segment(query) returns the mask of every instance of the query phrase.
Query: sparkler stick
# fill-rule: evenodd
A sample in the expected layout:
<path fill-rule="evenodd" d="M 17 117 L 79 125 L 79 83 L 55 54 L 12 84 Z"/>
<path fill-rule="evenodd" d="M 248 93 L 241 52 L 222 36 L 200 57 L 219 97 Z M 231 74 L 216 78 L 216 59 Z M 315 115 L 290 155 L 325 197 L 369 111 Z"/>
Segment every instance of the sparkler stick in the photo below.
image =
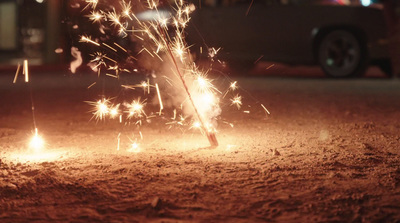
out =
<path fill-rule="evenodd" d="M 166 43 L 168 53 L 169 53 L 171 59 L 172 59 L 174 66 L 176 69 L 179 77 L 184 87 L 186 93 L 198 119 L 201 125 L 201 127 L 205 133 L 209 141 L 210 145 L 214 147 L 218 146 L 218 142 L 215 133 L 210 131 L 206 128 L 205 123 L 203 119 L 200 115 L 192 97 L 185 80 L 180 70 L 173 54 L 171 48 L 170 44 L 168 44 L 166 35 L 163 29 L 160 28 L 160 30 Z"/>

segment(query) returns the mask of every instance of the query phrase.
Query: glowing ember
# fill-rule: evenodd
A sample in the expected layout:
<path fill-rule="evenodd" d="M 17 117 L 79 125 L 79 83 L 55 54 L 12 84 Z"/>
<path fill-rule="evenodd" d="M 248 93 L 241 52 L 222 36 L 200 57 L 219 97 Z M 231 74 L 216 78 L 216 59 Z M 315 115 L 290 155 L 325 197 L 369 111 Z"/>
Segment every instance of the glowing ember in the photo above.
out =
<path fill-rule="evenodd" d="M 106 99 L 102 99 L 95 102 L 86 102 L 94 106 L 96 107 L 93 110 L 93 115 L 96 119 L 97 120 L 103 120 L 109 112 L 109 107 L 110 101 Z"/>
<path fill-rule="evenodd" d="M 88 16 L 91 21 L 93 21 L 93 23 L 96 22 L 100 22 L 103 18 L 103 16 L 100 12 L 94 11 L 91 13 L 92 14 Z"/>
<path fill-rule="evenodd" d="M 236 106 L 239 110 L 242 104 L 242 97 L 238 95 L 236 95 L 232 100 L 231 98 L 231 103 L 232 101 L 231 105 L 236 105 Z"/>
<path fill-rule="evenodd" d="M 132 143 L 130 148 L 127 150 L 128 152 L 139 153 L 141 151 L 140 147 L 138 143 L 134 142 L 135 143 Z"/>
<path fill-rule="evenodd" d="M 119 116 L 120 113 L 119 108 L 120 104 L 115 105 L 117 106 L 112 107 L 109 109 L 109 113 L 111 117 L 111 118 L 115 118 Z"/>
<path fill-rule="evenodd" d="M 136 100 L 131 101 L 133 102 L 129 104 L 126 104 L 126 106 L 128 109 L 128 118 L 130 118 L 134 117 L 139 118 L 145 115 L 143 108 L 145 104 L 145 103 L 140 101 L 140 98 Z"/>
<path fill-rule="evenodd" d="M 43 139 L 38 133 L 37 127 L 35 130 L 35 134 L 31 139 L 29 143 L 29 147 L 35 151 L 33 152 L 40 152 L 44 147 L 45 143 Z"/>
<path fill-rule="evenodd" d="M 232 91 L 236 90 L 238 88 L 237 83 L 237 81 L 235 81 L 231 83 L 230 88 Z"/>

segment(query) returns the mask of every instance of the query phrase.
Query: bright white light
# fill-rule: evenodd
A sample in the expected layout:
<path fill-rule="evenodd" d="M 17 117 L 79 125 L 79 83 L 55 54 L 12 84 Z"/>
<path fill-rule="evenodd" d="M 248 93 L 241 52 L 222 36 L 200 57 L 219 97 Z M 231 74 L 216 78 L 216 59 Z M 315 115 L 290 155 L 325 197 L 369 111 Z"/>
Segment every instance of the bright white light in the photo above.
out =
<path fill-rule="evenodd" d="M 42 137 L 36 133 L 32 138 L 29 144 L 30 148 L 31 148 L 36 152 L 37 152 L 41 151 L 44 146 L 44 141 Z"/>
<path fill-rule="evenodd" d="M 128 152 L 139 153 L 141 149 L 140 148 L 138 143 L 134 142 L 135 143 L 132 143 L 130 148 L 127 150 Z"/>
<path fill-rule="evenodd" d="M 43 3 L 44 0 L 36 0 L 37 3 Z"/>
<path fill-rule="evenodd" d="M 364 6 L 368 6 L 371 5 L 371 0 L 361 0 L 361 4 Z"/>

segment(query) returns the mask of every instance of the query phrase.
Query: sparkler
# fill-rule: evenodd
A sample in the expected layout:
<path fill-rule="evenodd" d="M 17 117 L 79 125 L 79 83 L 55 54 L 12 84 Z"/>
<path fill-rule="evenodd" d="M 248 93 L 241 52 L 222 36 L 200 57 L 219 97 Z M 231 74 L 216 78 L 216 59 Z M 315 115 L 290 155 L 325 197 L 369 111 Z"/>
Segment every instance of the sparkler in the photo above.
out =
<path fill-rule="evenodd" d="M 116 55 L 127 54 L 126 58 L 136 60 L 136 56 L 146 54 L 150 56 L 152 60 L 158 60 L 162 63 L 171 63 L 170 69 L 173 73 L 174 77 L 164 76 L 166 81 L 175 92 L 179 91 L 178 95 L 183 96 L 184 100 L 180 102 L 182 114 L 177 117 L 177 112 L 174 108 L 174 118 L 167 125 L 176 124 L 180 126 L 190 124 L 190 128 L 199 129 L 206 135 L 211 146 L 218 146 L 216 135 L 215 117 L 220 114 L 220 100 L 226 97 L 228 93 L 236 91 L 238 86 L 236 81 L 232 81 L 226 91 L 220 91 L 207 76 L 208 72 L 202 72 L 192 61 L 189 50 L 184 37 L 186 27 L 190 20 L 190 13 L 194 10 L 194 6 L 186 3 L 182 0 L 176 0 L 174 13 L 160 9 L 158 0 L 146 0 L 145 4 L 149 10 L 139 14 L 133 12 L 131 1 L 121 0 L 118 8 L 108 4 L 107 10 L 100 10 L 101 0 L 84 0 L 87 4 L 83 10 L 90 8 L 89 20 L 100 25 L 102 34 L 105 26 L 114 31 L 124 38 L 129 34 L 131 38 L 144 41 L 143 48 L 138 51 L 136 55 L 130 55 L 130 51 L 115 42 L 113 44 L 101 42 L 101 38 L 92 39 L 89 35 L 82 35 L 79 41 L 98 47 L 98 51 L 92 54 L 92 68 L 100 74 L 100 67 L 105 67 L 109 70 L 116 70 L 116 75 L 105 73 L 110 77 L 119 78 L 118 72 L 123 65 L 109 55 Z M 102 120 L 107 117 L 114 118 L 119 117 L 121 124 L 123 115 L 128 120 L 135 121 L 139 126 L 143 118 L 149 118 L 144 110 L 146 99 L 141 101 L 140 97 L 131 102 L 113 105 L 110 99 L 102 99 L 88 103 L 94 106 L 93 115 L 98 120 Z M 160 82 L 151 85 L 148 79 L 136 85 L 120 85 L 126 89 L 133 90 L 142 87 L 144 95 L 151 95 L 150 89 L 155 88 L 159 105 L 158 116 L 163 115 L 164 106 L 162 92 L 159 86 Z M 237 94 L 231 99 L 231 104 L 240 109 L 242 105 L 242 97 Z M 221 48 L 208 48 L 209 57 L 213 62 Z M 131 150 L 136 150 L 139 146 L 133 142 Z M 189 117 L 193 118 L 192 122 L 185 120 Z M 118 150 L 120 142 L 120 133 L 118 139 Z M 171 100 L 178 100 L 182 97 L 177 97 Z M 265 111 L 266 107 L 262 106 Z"/>
<path fill-rule="evenodd" d="M 30 83 L 29 82 L 29 77 L 28 60 L 24 60 L 23 63 L 22 72 L 25 76 L 25 83 L 29 83 L 29 88 L 31 103 L 32 118 L 35 131 L 34 135 L 31 139 L 29 143 L 29 147 L 34 150 L 35 153 L 40 152 L 44 145 L 45 144 L 43 139 L 38 133 L 38 129 L 36 123 L 35 113 L 35 109 L 32 91 L 32 87 Z M 13 82 L 14 83 L 16 83 L 20 70 L 21 66 L 19 63 L 17 69 Z"/>

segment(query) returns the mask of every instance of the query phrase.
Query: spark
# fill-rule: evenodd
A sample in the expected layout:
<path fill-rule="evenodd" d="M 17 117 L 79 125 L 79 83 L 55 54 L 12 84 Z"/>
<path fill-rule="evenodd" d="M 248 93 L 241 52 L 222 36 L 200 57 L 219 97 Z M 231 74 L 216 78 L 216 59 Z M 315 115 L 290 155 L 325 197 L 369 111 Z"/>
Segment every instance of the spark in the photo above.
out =
<path fill-rule="evenodd" d="M 196 80 L 201 91 L 205 92 L 209 92 L 212 85 L 210 81 L 210 80 L 207 79 L 199 75 Z"/>
<path fill-rule="evenodd" d="M 87 87 L 88 89 L 95 85 L 96 83 L 97 82 L 93 82 L 92 84 Z"/>
<path fill-rule="evenodd" d="M 111 77 L 119 79 L 118 78 L 118 76 L 116 75 L 111 74 L 107 73 L 106 74 L 106 75 Z"/>
<path fill-rule="evenodd" d="M 100 52 L 96 52 L 93 54 L 90 55 L 94 58 L 89 62 L 97 63 L 96 64 L 94 67 L 94 69 L 98 69 L 97 68 L 102 65 L 107 66 L 105 61 L 104 60 L 106 57 L 107 59 L 106 54 L 104 54 Z"/>
<path fill-rule="evenodd" d="M 35 128 L 35 133 L 33 137 L 31 139 L 29 145 L 30 148 L 34 150 L 34 152 L 39 152 L 43 149 L 44 145 L 45 144 L 43 138 L 38 134 L 38 130 L 39 129 Z"/>
<path fill-rule="evenodd" d="M 213 47 L 211 48 L 209 48 L 208 56 L 212 59 L 216 57 L 216 56 L 220 50 L 221 48 L 216 49 Z"/>
<path fill-rule="evenodd" d="M 162 113 L 163 107 L 164 109 L 163 105 L 160 92 L 159 88 L 157 83 L 155 84 L 156 88 L 159 101 L 160 107 L 159 115 L 163 114 Z"/>
<path fill-rule="evenodd" d="M 274 66 L 276 65 L 274 64 L 269 65 L 266 69 L 267 70 L 273 67 Z"/>
<path fill-rule="evenodd" d="M 19 62 L 17 68 L 13 82 L 15 85 L 16 82 L 20 71 L 21 65 Z"/>
<path fill-rule="evenodd" d="M 97 4 L 98 4 L 98 0 L 85 0 L 86 2 L 87 4 L 88 2 L 88 7 L 90 5 L 93 9 L 96 8 Z"/>
<path fill-rule="evenodd" d="M 266 111 L 269 116 L 270 114 L 270 113 L 266 107 L 262 104 L 261 103 L 261 107 Z"/>
<path fill-rule="evenodd" d="M 129 85 L 121 85 L 121 87 L 132 90 L 136 90 L 135 89 L 133 86 Z"/>
<path fill-rule="evenodd" d="M 196 121 L 197 122 L 193 122 L 191 127 L 189 128 L 201 129 L 202 126 L 200 122 Z"/>
<path fill-rule="evenodd" d="M 121 132 L 119 132 L 117 136 L 117 151 L 121 150 L 120 149 L 120 140 Z"/>
<path fill-rule="evenodd" d="M 185 59 L 186 51 L 187 49 L 180 38 L 176 37 L 172 47 L 173 51 L 175 54 L 181 61 L 182 63 Z"/>
<path fill-rule="evenodd" d="M 238 95 L 237 95 L 232 99 L 231 100 L 231 105 L 236 105 L 236 106 L 239 110 L 242 104 L 242 97 Z"/>
<path fill-rule="evenodd" d="M 116 52 L 118 51 L 114 48 L 105 43 L 103 43 L 101 44 L 107 47 L 115 52 Z"/>
<path fill-rule="evenodd" d="M 195 82 L 197 90 L 201 93 L 209 93 L 215 91 L 222 93 L 212 84 L 212 80 L 207 78 L 207 74 L 202 73 L 195 68 L 191 71 L 194 73 L 195 78 Z"/>
<path fill-rule="evenodd" d="M 139 97 L 139 99 L 131 101 L 133 102 L 129 104 L 125 104 L 125 106 L 129 109 L 127 110 L 128 116 L 128 118 L 131 118 L 133 117 L 140 118 L 144 116 L 142 115 L 146 116 L 145 112 L 144 112 L 143 108 L 145 104 L 145 101 L 141 102 Z"/>
<path fill-rule="evenodd" d="M 107 99 L 103 98 L 103 99 L 97 101 L 91 102 L 92 101 L 86 102 L 89 104 L 93 106 L 94 106 L 94 108 L 92 112 L 93 116 L 97 120 L 101 120 L 105 119 L 106 116 L 109 112 L 110 111 L 109 108 L 110 101 Z"/>
<path fill-rule="evenodd" d="M 91 37 L 87 36 L 81 36 L 80 42 L 84 42 L 93 44 L 97 46 L 100 46 L 100 44 L 92 40 Z"/>
<path fill-rule="evenodd" d="M 109 111 L 110 117 L 114 119 L 115 118 L 118 116 L 119 116 L 120 112 L 119 110 L 120 104 L 118 104 L 114 106 L 109 108 Z"/>
<path fill-rule="evenodd" d="M 261 55 L 258 59 L 257 58 L 253 64 L 257 64 L 264 56 L 265 55 Z"/>
<path fill-rule="evenodd" d="M 131 11 L 131 4 L 130 0 L 127 4 L 125 1 L 122 1 L 122 6 L 123 16 L 127 17 L 131 20 L 132 20 L 131 15 L 130 17 Z"/>
<path fill-rule="evenodd" d="M 93 23 L 97 22 L 100 22 L 104 17 L 101 12 L 97 11 L 92 11 L 90 15 L 87 17 L 89 17 L 89 21 L 90 19 Z"/>
<path fill-rule="evenodd" d="M 175 108 L 173 111 L 173 117 L 170 119 L 175 120 L 176 118 L 177 112 Z"/>
<path fill-rule="evenodd" d="M 140 144 L 136 142 L 134 142 L 130 145 L 132 146 L 127 150 L 128 152 L 139 153 L 141 151 L 140 146 Z"/>
<path fill-rule="evenodd" d="M 233 91 L 237 89 L 238 88 L 237 83 L 237 81 L 233 81 L 235 82 L 232 82 L 229 88 Z"/>
<path fill-rule="evenodd" d="M 25 76 L 25 81 L 26 83 L 29 82 L 29 77 L 28 64 L 28 60 L 24 60 L 23 63 L 23 73 Z"/>
<path fill-rule="evenodd" d="M 122 24 L 120 20 L 120 15 L 116 13 L 115 8 L 114 8 L 112 12 L 107 13 L 107 17 L 110 21 L 113 26 L 121 28 L 125 29 L 124 28 L 124 26 Z"/>
<path fill-rule="evenodd" d="M 114 42 L 113 44 L 115 45 L 125 52 L 127 52 L 127 50 L 118 44 Z"/>

